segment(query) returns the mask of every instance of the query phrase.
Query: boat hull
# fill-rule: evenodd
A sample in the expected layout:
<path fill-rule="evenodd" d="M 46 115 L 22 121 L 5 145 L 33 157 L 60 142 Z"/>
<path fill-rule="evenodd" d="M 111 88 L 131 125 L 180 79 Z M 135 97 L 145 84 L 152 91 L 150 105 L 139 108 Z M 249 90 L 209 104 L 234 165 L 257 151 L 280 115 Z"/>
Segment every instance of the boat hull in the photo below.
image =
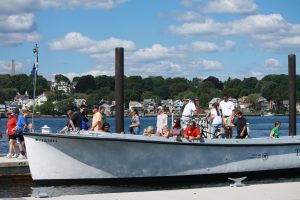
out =
<path fill-rule="evenodd" d="M 33 180 L 39 183 L 54 182 L 78 182 L 99 180 L 103 181 L 137 179 L 170 178 L 179 177 L 183 178 L 198 177 L 223 177 L 231 175 L 236 175 L 263 174 L 267 172 L 275 172 L 296 170 L 300 169 L 300 141 L 298 137 L 282 139 L 249 139 L 245 140 L 237 139 L 225 139 L 205 140 L 195 143 L 184 140 L 179 142 L 174 138 L 151 137 L 113 134 L 101 134 L 73 135 L 51 134 L 41 134 L 36 133 L 25 135 L 25 141 L 27 150 L 30 169 Z"/>

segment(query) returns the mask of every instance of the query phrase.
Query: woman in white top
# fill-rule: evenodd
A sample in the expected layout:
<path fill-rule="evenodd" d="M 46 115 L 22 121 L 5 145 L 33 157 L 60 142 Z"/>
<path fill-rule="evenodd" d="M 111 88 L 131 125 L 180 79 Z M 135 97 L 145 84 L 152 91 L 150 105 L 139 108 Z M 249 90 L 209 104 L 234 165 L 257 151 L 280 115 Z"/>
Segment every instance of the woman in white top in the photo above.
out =
<path fill-rule="evenodd" d="M 213 103 L 212 105 L 211 114 L 210 112 L 210 117 L 212 124 L 211 129 L 212 137 L 214 138 L 216 135 L 215 131 L 219 128 L 221 127 L 222 123 L 222 119 L 221 114 L 219 110 L 218 103 Z"/>

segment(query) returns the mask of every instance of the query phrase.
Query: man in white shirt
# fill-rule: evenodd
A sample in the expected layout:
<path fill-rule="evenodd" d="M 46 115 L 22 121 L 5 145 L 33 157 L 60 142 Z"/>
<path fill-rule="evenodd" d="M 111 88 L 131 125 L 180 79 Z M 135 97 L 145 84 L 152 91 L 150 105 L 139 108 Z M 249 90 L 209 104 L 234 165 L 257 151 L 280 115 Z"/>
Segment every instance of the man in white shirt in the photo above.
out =
<path fill-rule="evenodd" d="M 186 104 L 182 113 L 182 118 L 181 116 L 182 123 L 182 127 L 184 130 L 187 126 L 188 122 L 191 118 L 194 115 L 192 114 L 197 114 L 196 109 L 195 103 L 195 99 L 191 98 L 187 104 Z"/>
<path fill-rule="evenodd" d="M 162 133 L 162 131 L 163 127 L 168 125 L 168 117 L 164 112 L 164 110 L 162 106 L 159 106 L 158 108 L 157 123 L 157 127 L 156 134 L 157 134 L 161 135 Z"/>
<path fill-rule="evenodd" d="M 234 105 L 232 101 L 229 101 L 229 99 L 228 95 L 224 95 L 222 100 L 219 105 L 220 111 L 222 115 L 223 120 L 223 124 L 225 127 L 225 131 L 227 139 L 228 138 L 232 138 L 232 132 L 234 113 L 234 109 L 235 109 Z"/>

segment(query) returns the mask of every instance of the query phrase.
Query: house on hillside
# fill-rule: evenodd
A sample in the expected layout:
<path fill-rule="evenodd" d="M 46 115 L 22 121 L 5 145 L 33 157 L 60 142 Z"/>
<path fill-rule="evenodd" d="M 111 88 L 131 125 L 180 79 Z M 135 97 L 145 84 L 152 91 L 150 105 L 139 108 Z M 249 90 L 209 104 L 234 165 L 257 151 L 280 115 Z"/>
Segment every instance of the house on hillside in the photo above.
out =
<path fill-rule="evenodd" d="M 161 105 L 165 110 L 165 112 L 172 112 L 173 110 L 173 103 L 174 105 L 173 99 L 168 99 L 164 100 L 161 100 Z"/>
<path fill-rule="evenodd" d="M 72 88 L 71 84 L 67 83 L 69 82 L 59 81 L 61 82 L 56 83 L 58 82 L 52 82 L 51 85 L 51 90 L 52 92 L 57 91 L 61 91 L 61 92 L 69 94 L 71 91 L 71 86 Z"/>
<path fill-rule="evenodd" d="M 143 104 L 143 106 L 144 110 L 148 112 L 149 113 L 153 113 L 155 112 L 156 104 L 154 100 L 155 99 L 144 99 Z"/>
<path fill-rule="evenodd" d="M 22 109 L 26 110 L 30 110 L 33 106 L 34 102 L 33 99 L 28 99 L 23 101 L 21 107 L 22 105 Z"/>
<path fill-rule="evenodd" d="M 176 113 L 181 112 L 183 111 L 184 103 L 180 100 L 175 100 L 173 104 L 173 111 L 171 111 Z"/>
<path fill-rule="evenodd" d="M 28 96 L 27 90 L 24 95 L 22 95 L 18 92 L 15 96 L 14 98 L 14 102 L 16 102 L 18 106 L 22 106 L 23 105 L 23 101 L 25 101 L 29 99 L 29 94 Z"/>
<path fill-rule="evenodd" d="M 129 104 L 129 110 L 132 111 L 133 109 L 137 109 L 139 113 L 143 112 L 144 111 L 143 106 L 143 104 L 137 101 L 130 101 Z"/>
<path fill-rule="evenodd" d="M 247 100 L 247 96 L 242 96 L 244 97 L 240 97 L 238 100 L 239 108 L 242 112 L 250 112 L 250 104 Z"/>
<path fill-rule="evenodd" d="M 36 106 L 40 106 L 44 104 L 47 100 L 47 97 L 45 93 L 40 94 L 42 95 L 37 96 L 35 100 L 35 104 Z"/>

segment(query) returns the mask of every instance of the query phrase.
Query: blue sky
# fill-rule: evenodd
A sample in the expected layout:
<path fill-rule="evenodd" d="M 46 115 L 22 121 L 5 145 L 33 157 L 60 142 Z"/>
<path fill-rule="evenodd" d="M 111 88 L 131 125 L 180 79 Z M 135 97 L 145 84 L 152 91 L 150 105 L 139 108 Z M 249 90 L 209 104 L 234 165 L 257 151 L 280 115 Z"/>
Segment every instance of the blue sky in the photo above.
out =
<path fill-rule="evenodd" d="M 12 58 L 16 61 L 17 73 L 30 73 L 34 59 L 32 51 L 36 42 L 39 46 L 39 73 L 51 81 L 55 74 L 63 74 L 71 79 L 75 76 L 80 76 L 88 74 L 96 75 L 114 75 L 115 62 L 114 51 L 116 47 L 124 47 L 125 53 L 125 76 L 140 75 L 144 77 L 152 76 L 197 78 L 205 78 L 211 75 L 225 81 L 228 77 L 241 79 L 254 76 L 260 78 L 267 74 L 287 74 L 288 54 L 293 53 L 298 54 L 300 50 L 300 1 L 292 0 L 181 0 L 1 0 L 0 13 L 0 73 L 5 74 L 10 73 Z M 296 73 L 299 74 L 299 66 Z"/>

